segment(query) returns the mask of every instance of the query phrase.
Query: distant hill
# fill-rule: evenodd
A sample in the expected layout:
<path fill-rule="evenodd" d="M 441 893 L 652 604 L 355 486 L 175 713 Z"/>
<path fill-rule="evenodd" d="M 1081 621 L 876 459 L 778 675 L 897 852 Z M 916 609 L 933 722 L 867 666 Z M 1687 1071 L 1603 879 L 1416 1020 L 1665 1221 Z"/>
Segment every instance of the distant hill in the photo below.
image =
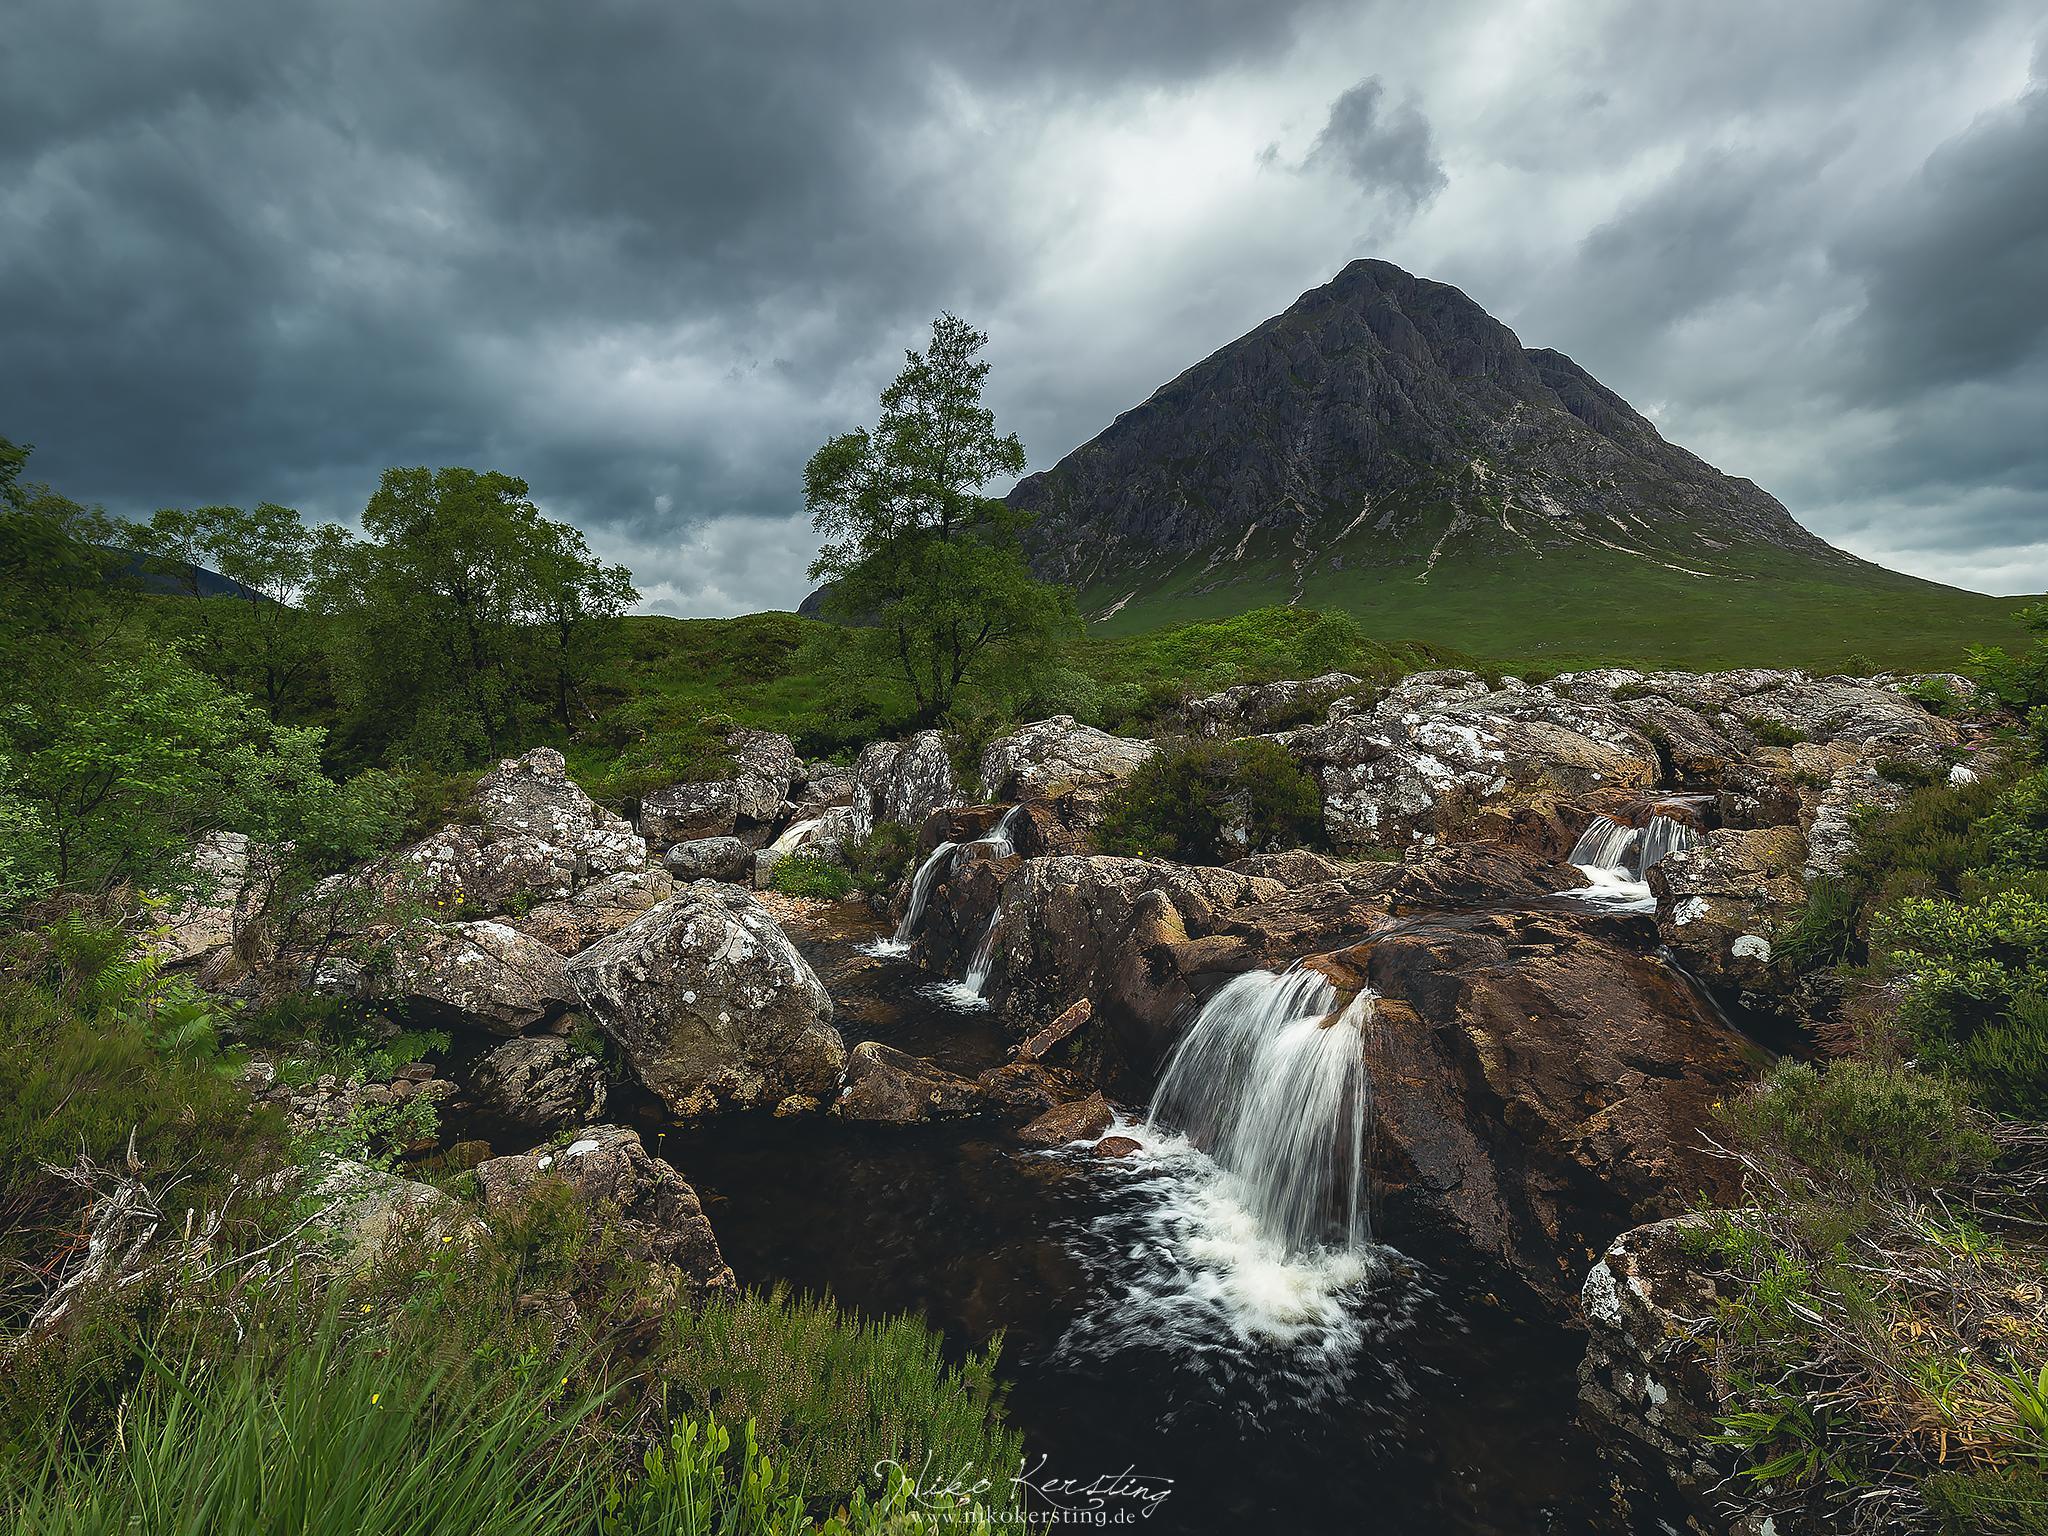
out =
<path fill-rule="evenodd" d="M 195 565 L 187 567 L 183 573 L 167 567 L 162 560 L 117 549 L 108 552 L 123 558 L 123 563 L 114 574 L 122 583 L 152 594 L 186 596 L 195 594 L 200 597 L 234 597 L 260 602 L 271 601 L 268 597 L 221 573 Z"/>
<path fill-rule="evenodd" d="M 1085 613 L 1112 633 L 1231 614 L 1277 602 L 1353 612 L 1378 636 L 1422 638 L 1481 654 L 1739 663 L 1853 654 L 1952 657 L 1969 641 L 2008 634 L 2013 604 L 1887 571 L 1826 544 L 1755 483 L 1725 474 L 1662 437 L 1650 422 L 1561 352 L 1530 348 L 1461 291 L 1380 261 L 1357 261 L 1273 319 L 1190 368 L 1051 468 L 1018 482 L 1008 500 L 1038 515 L 1027 540 L 1036 572 L 1076 587 Z"/>

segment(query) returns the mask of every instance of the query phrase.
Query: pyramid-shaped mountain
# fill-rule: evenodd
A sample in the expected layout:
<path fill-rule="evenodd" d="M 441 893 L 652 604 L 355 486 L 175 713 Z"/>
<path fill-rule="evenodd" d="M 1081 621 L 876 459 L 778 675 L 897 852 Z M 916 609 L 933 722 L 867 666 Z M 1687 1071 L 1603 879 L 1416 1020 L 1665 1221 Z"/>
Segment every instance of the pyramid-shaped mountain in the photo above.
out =
<path fill-rule="evenodd" d="M 1528 347 L 1459 289 L 1363 259 L 1264 324 L 1189 369 L 1050 469 L 1021 480 L 1008 499 L 1038 515 L 1027 539 L 1037 573 L 1076 587 L 1088 615 L 1118 631 L 1284 603 L 1349 610 L 1379 630 L 1501 655 L 1629 653 L 1626 614 L 1648 617 L 1657 655 L 1767 659 L 1770 628 L 1817 602 L 1847 634 L 1862 617 L 1930 603 L 2002 622 L 2004 605 L 1874 567 L 1823 542 L 1753 482 L 1727 475 L 1663 438 L 1649 421 L 1561 352 Z M 1672 641 L 1693 620 L 1700 647 Z"/>

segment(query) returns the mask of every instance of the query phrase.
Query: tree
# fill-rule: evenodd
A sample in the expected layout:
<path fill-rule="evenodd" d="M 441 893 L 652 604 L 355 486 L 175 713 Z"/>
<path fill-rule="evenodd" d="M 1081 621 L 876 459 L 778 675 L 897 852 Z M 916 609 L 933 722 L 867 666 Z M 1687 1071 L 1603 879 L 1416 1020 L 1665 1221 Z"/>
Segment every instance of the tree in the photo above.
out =
<path fill-rule="evenodd" d="M 334 620 L 336 687 L 352 714 L 358 739 L 401 743 L 414 755 L 449 763 L 469 761 L 512 744 L 527 721 L 546 712 L 566 725 L 572 704 L 596 668 L 619 613 L 637 596 L 627 570 L 597 562 L 577 531 L 540 514 L 524 481 L 503 474 L 450 467 L 388 469 L 364 513 L 362 541 L 323 530 L 312 553 L 311 605 Z"/>
<path fill-rule="evenodd" d="M 883 394 L 876 429 L 859 428 L 823 444 L 805 468 L 805 503 L 825 543 L 809 574 L 831 582 L 826 615 L 857 628 L 851 641 L 871 670 L 898 675 L 910 690 L 917 725 L 928 726 L 948 716 L 963 685 L 995 655 L 1034 662 L 1049 644 L 1079 629 L 1070 594 L 1031 578 L 1018 539 L 1026 517 L 982 492 L 992 480 L 1021 474 L 1026 458 L 1016 435 L 999 435 L 981 396 L 990 365 L 978 355 L 988 338 L 950 313 L 934 321 L 927 351 L 906 353 L 906 366 Z"/>

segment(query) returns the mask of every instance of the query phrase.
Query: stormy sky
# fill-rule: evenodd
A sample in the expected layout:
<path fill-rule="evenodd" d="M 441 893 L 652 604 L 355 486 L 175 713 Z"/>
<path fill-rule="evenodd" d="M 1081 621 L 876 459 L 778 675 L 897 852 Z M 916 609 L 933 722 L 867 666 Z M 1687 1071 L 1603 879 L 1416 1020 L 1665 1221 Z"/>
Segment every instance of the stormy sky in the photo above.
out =
<path fill-rule="evenodd" d="M 2037 2 L 1610 4 L 1579 0 L 1434 5 L 1205 0 L 775 0 L 738 4 L 481 0 L 11 0 L 0 34 L 0 435 L 37 445 L 32 474 L 113 511 L 270 499 L 350 522 L 386 465 L 462 463 L 524 475 L 542 505 L 634 569 L 653 610 L 712 615 L 795 604 L 815 542 L 801 511 L 801 465 L 823 438 L 872 417 L 875 394 L 942 308 L 991 332 L 992 404 L 1043 469 L 1182 369 L 1368 254 L 1461 286 L 1525 340 L 1565 350 L 1709 462 L 1760 481 L 1812 529 L 1872 560 L 2000 594 L 2048 589 L 2048 25 Z"/>

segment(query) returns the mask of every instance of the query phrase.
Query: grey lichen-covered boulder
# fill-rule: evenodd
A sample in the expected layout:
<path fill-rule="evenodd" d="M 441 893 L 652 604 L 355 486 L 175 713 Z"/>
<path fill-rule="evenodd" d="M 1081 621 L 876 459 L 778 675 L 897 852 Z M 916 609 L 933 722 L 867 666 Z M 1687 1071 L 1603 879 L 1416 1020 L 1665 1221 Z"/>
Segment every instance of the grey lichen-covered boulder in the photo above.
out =
<path fill-rule="evenodd" d="M 730 1109 L 816 1107 L 836 1090 L 846 1050 L 831 1022 L 833 1007 L 824 987 L 768 911 L 744 889 L 705 880 L 680 888 L 672 899 L 570 961 L 566 977 L 586 1008 L 619 1047 L 640 1080 L 682 1118 L 696 1118 Z"/>
<path fill-rule="evenodd" d="M 1153 742 L 1121 737 L 1077 722 L 1072 716 L 1059 716 L 1022 726 L 1018 731 L 989 743 L 982 755 L 980 766 L 984 793 L 992 800 L 1022 801 L 1073 792 L 1098 799 L 1125 779 L 1158 750 Z"/>
<path fill-rule="evenodd" d="M 478 1108 L 513 1125 L 540 1134 L 591 1123 L 602 1116 L 609 1095 L 608 1075 L 600 1061 L 573 1048 L 568 1041 L 551 1035 L 513 1038 L 493 1048 L 476 1064 L 471 1080 L 471 1094 Z"/>
<path fill-rule="evenodd" d="M 524 1208 L 546 1184 L 556 1183 L 570 1190 L 594 1229 L 610 1227 L 638 1257 L 666 1269 L 691 1292 L 729 1291 L 735 1284 L 695 1190 L 668 1162 L 647 1152 L 635 1130 L 611 1125 L 595 1125 L 576 1130 L 563 1145 L 485 1161 L 474 1170 L 488 1216 L 512 1216 Z"/>
<path fill-rule="evenodd" d="M 565 957 L 574 954 L 634 921 L 673 894 L 674 881 L 663 867 L 653 865 L 581 883 L 567 897 L 537 905 L 508 923 Z"/>
<path fill-rule="evenodd" d="M 1336 699 L 1362 686 L 1362 679 L 1347 673 L 1335 672 L 1304 680 L 1242 685 L 1186 703 L 1181 712 L 1190 735 L 1217 738 L 1258 734 L 1300 725 L 1322 718 Z"/>
<path fill-rule="evenodd" d="M 346 1159 L 333 1159 L 314 1168 L 307 1194 L 317 1206 L 301 1235 L 338 1254 L 351 1268 L 371 1265 L 396 1243 L 423 1240 L 437 1245 L 481 1235 L 482 1226 L 449 1195 L 432 1186 Z"/>
<path fill-rule="evenodd" d="M 1659 936 L 1690 972 L 1709 985 L 1759 991 L 1772 991 L 1789 978 L 1785 968 L 1775 964 L 1775 940 L 1796 917 L 1806 898 L 1801 874 L 1806 858 L 1806 842 L 1795 825 L 1753 829 L 1713 829 L 1695 846 L 1675 851 L 1651 868 L 1647 880 L 1656 899 Z"/>
<path fill-rule="evenodd" d="M 1615 1486 L 1628 1498 L 1670 1490 L 1709 1518 L 1695 1530 L 1752 1530 L 1717 1508 L 1722 1496 L 1734 1490 L 1729 1455 L 1709 1442 L 1719 1429 L 1714 1417 L 1718 1401 L 1707 1355 L 1698 1340 L 1719 1305 L 1718 1289 L 1687 1245 L 1702 1233 L 1704 1218 L 1688 1214 L 1622 1232 L 1589 1271 L 1580 1294 L 1588 1347 L 1579 1371 L 1579 1395 L 1584 1417 L 1608 1455 L 1626 1470 Z"/>
<path fill-rule="evenodd" d="M 389 978 L 369 985 L 376 995 L 402 1008 L 442 1021 L 507 1035 L 518 1034 L 550 1018 L 576 1001 L 565 977 L 563 956 L 543 943 L 495 919 L 426 926 L 407 931 L 395 941 Z"/>
<path fill-rule="evenodd" d="M 720 836 L 680 842 L 670 847 L 663 856 L 663 866 L 675 880 L 686 882 L 703 879 L 733 882 L 747 879 L 751 875 L 757 851 L 736 837 Z"/>
<path fill-rule="evenodd" d="M 477 800 L 480 822 L 491 841 L 527 836 L 570 856 L 575 880 L 594 879 L 644 867 L 648 852 L 642 839 L 622 817 L 599 805 L 566 775 L 565 759 L 558 750 L 542 747 L 502 761 L 479 782 Z"/>
<path fill-rule="evenodd" d="M 969 1114 L 977 1108 L 981 1090 L 975 1082 L 942 1069 L 930 1061 L 869 1040 L 856 1046 L 847 1063 L 845 1087 L 831 1108 L 834 1115 L 849 1120 L 888 1124 L 908 1124 Z"/>
<path fill-rule="evenodd" d="M 935 810 L 957 803 L 960 798 L 943 733 L 928 729 L 903 742 L 876 742 L 864 750 L 855 766 L 850 802 L 853 813 L 853 834 L 860 837 L 885 821 L 916 827 Z"/>
<path fill-rule="evenodd" d="M 764 826 L 775 819 L 800 771 L 800 762 L 788 737 L 775 733 L 742 728 L 729 734 L 725 744 L 729 774 L 716 780 L 678 784 L 643 797 L 639 809 L 639 830 L 649 847 L 659 852 L 681 842 L 733 835 L 738 829 Z"/>
<path fill-rule="evenodd" d="M 252 842 L 244 833 L 219 831 L 202 838 L 193 852 L 190 889 L 166 913 L 160 930 L 151 937 L 151 947 L 166 965 L 178 965 L 200 960 L 233 944 L 240 929 L 262 903 L 260 870 L 252 879 Z"/>

